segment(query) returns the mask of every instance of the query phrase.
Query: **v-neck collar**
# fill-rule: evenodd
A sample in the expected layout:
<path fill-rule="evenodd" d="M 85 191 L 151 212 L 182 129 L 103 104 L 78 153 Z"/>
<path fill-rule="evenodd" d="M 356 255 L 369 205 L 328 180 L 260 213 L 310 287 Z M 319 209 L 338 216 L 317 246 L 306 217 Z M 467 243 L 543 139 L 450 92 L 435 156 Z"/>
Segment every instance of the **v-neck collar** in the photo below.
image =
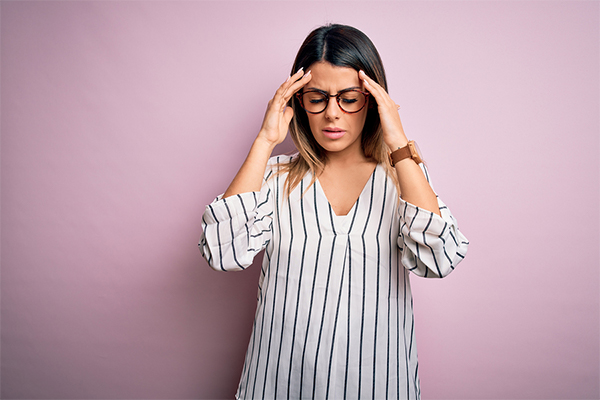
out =
<path fill-rule="evenodd" d="M 363 198 L 370 190 L 374 176 L 378 168 L 380 168 L 380 164 L 377 164 L 373 171 L 370 175 L 363 188 L 349 212 L 345 215 L 337 215 L 333 209 L 318 178 L 314 181 L 317 186 L 319 195 L 327 205 L 336 230 L 339 230 L 343 233 L 347 233 L 349 221 L 352 220 L 358 211 L 358 207 L 363 203 L 364 203 Z M 367 205 L 368 201 L 366 201 Z"/>

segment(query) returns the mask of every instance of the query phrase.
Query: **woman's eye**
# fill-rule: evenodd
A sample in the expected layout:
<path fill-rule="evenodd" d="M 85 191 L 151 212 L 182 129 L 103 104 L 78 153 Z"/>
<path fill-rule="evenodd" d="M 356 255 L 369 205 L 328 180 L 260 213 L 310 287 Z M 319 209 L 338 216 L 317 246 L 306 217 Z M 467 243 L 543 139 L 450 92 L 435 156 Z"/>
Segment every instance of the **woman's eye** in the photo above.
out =
<path fill-rule="evenodd" d="M 323 102 L 324 100 L 324 98 L 312 98 L 314 99 L 309 99 L 309 102 L 312 104 L 318 104 Z"/>
<path fill-rule="evenodd" d="M 346 104 L 351 104 L 357 102 L 357 99 L 342 99 L 342 102 Z"/>

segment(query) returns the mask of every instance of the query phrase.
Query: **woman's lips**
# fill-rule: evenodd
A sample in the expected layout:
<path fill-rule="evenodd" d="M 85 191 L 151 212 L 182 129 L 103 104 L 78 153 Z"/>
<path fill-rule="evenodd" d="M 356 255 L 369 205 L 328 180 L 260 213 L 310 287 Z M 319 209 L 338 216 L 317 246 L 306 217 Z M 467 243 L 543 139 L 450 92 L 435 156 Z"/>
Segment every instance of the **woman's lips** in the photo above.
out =
<path fill-rule="evenodd" d="M 341 129 L 336 128 L 333 128 L 329 129 L 323 129 L 322 131 L 325 136 L 330 139 L 338 139 L 345 135 L 346 131 Z"/>

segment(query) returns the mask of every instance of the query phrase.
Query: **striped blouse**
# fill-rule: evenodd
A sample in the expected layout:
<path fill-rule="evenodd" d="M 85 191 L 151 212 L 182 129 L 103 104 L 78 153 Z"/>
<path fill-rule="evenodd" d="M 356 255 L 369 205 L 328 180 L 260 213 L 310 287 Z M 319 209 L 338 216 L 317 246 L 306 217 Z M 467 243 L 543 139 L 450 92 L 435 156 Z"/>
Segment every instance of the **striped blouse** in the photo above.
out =
<path fill-rule="evenodd" d="M 420 399 L 420 391 L 409 271 L 424 277 L 445 277 L 465 257 L 468 244 L 447 207 L 438 199 L 442 217 L 399 199 L 394 183 L 381 164 L 377 166 L 352 209 L 345 217 L 335 215 L 318 181 L 313 186 L 308 173 L 287 199 L 284 195 L 285 174 L 272 174 L 276 163 L 289 160 L 288 155 L 270 159 L 261 191 L 240 194 L 224 199 L 220 196 L 205 209 L 200 249 L 211 268 L 225 271 L 242 270 L 251 264 L 255 255 L 265 248 L 259 283 L 258 302 L 252 331 L 236 399 L 288 399 L 307 398 L 358 399 L 393 398 Z M 421 166 L 428 179 L 427 170 Z"/>

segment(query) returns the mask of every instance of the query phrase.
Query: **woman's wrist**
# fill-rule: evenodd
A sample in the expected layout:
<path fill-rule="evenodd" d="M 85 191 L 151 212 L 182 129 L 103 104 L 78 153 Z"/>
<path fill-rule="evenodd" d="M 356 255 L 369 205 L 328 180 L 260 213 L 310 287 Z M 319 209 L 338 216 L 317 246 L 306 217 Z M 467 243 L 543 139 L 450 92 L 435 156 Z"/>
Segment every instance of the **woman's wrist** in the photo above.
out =
<path fill-rule="evenodd" d="M 386 141 L 386 143 L 392 152 L 400 148 L 402 148 L 408 145 L 408 140 L 405 135 L 402 135 Z"/>
<path fill-rule="evenodd" d="M 225 198 L 237 194 L 260 190 L 265 169 L 272 152 L 276 144 L 273 144 L 263 138 L 260 133 L 255 140 L 242 166 L 223 196 Z"/>
<path fill-rule="evenodd" d="M 386 133 L 384 129 L 384 135 L 383 135 L 385 143 L 389 147 L 391 151 L 397 150 L 399 148 L 405 147 L 409 141 L 406 135 L 400 122 L 398 120 L 399 126 L 394 127 L 394 129 L 390 129 Z"/>
<path fill-rule="evenodd" d="M 270 155 L 278 143 L 277 141 L 269 140 L 267 135 L 261 130 L 256 138 L 253 144 L 262 150 L 268 151 L 269 155 Z"/>

